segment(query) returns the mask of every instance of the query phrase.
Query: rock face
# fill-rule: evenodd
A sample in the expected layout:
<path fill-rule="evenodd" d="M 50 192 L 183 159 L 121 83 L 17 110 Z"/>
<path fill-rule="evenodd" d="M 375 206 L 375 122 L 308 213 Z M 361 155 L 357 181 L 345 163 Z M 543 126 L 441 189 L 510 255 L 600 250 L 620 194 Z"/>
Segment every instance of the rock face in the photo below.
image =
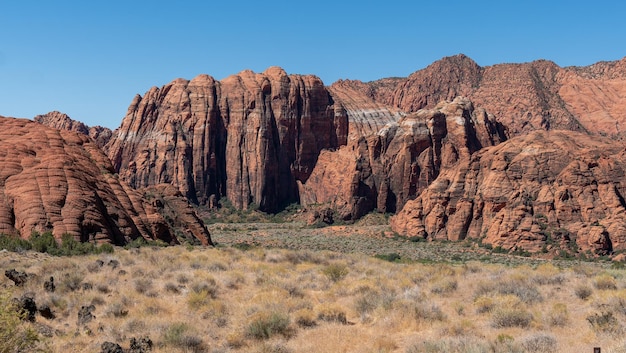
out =
<path fill-rule="evenodd" d="M 623 144 L 614 140 L 570 131 L 537 131 L 509 140 L 493 147 L 486 148 L 442 171 L 437 179 L 414 200 L 409 201 L 398 215 L 392 218 L 391 227 L 401 234 L 426 238 L 455 240 L 470 238 L 507 249 L 523 249 L 529 251 L 540 251 L 544 245 L 554 246 L 574 241 L 581 250 L 601 254 L 626 248 L 626 185 L 625 180 L 626 150 Z"/>
<path fill-rule="evenodd" d="M 141 192 L 133 189 L 119 181 L 108 158 L 91 139 L 84 135 L 50 128 L 27 120 L 0 117 L 0 233 L 20 235 L 27 238 L 33 231 L 52 231 L 56 239 L 67 233 L 82 241 L 108 242 L 122 244 L 139 237 L 162 240 L 169 243 L 177 243 L 174 230 L 159 212 L 158 208 L 143 200 Z M 205 245 L 210 243 L 209 233 L 205 230 L 196 235 Z"/>
<path fill-rule="evenodd" d="M 561 68 L 551 61 L 542 60 L 521 64 L 503 64 L 481 67 L 463 54 L 444 58 L 412 74 L 406 79 L 385 79 L 364 84 L 358 81 L 341 82 L 342 87 L 349 83 L 351 88 L 369 96 L 379 103 L 408 113 L 424 108 L 432 108 L 443 100 L 451 100 L 457 96 L 465 96 L 497 117 L 499 122 L 506 126 L 509 138 L 536 130 L 563 129 L 623 137 L 626 124 L 626 104 L 622 98 L 626 95 L 626 58 L 615 62 L 604 62 L 585 67 L 573 67 Z"/>
<path fill-rule="evenodd" d="M 441 169 L 449 168 L 465 160 L 469 160 L 471 154 L 487 146 L 492 146 L 499 143 L 505 139 L 503 127 L 482 109 L 475 109 L 469 100 L 460 97 L 451 102 L 444 102 L 430 110 L 423 110 L 405 117 L 394 123 L 389 123 L 375 134 L 364 136 L 335 151 L 323 151 L 314 170 L 307 182 L 300 185 L 301 200 L 304 205 L 317 204 L 330 204 L 338 210 L 343 219 L 355 219 L 375 209 L 385 212 L 395 212 L 401 209 L 407 201 L 416 197 L 438 176 Z"/>
<path fill-rule="evenodd" d="M 99 147 L 103 147 L 110 139 L 112 135 L 112 131 L 109 129 L 101 126 L 89 127 L 83 123 L 72 119 L 65 114 L 57 111 L 53 111 L 43 115 L 36 116 L 33 120 L 41 124 L 46 125 L 61 130 L 73 131 L 87 135 L 93 139 Z"/>
<path fill-rule="evenodd" d="M 345 144 L 348 125 L 345 109 L 335 106 L 332 98 L 319 78 L 312 76 L 287 75 L 281 68 L 271 68 L 261 74 L 245 71 L 218 82 L 208 75 L 201 75 L 190 81 L 179 79 L 161 88 L 153 88 L 142 97 L 135 97 L 122 124 L 106 148 L 116 170 L 134 189 L 161 183 L 170 183 L 179 189 L 183 195 L 194 202 L 205 204 L 212 198 L 226 196 L 237 208 L 246 208 L 252 203 L 267 211 L 274 211 L 287 204 L 298 201 L 296 181 L 305 181 L 313 169 L 321 150 Z"/>

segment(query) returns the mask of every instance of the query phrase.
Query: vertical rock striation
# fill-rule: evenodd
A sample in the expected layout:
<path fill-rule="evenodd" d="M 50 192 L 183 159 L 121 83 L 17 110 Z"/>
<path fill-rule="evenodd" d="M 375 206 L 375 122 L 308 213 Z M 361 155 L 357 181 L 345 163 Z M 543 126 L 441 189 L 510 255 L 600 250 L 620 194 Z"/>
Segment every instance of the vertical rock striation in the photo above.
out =
<path fill-rule="evenodd" d="M 204 204 L 213 199 L 225 196 L 238 208 L 246 208 L 252 203 L 267 211 L 274 211 L 287 204 L 298 201 L 297 181 L 306 181 L 312 171 L 321 150 L 345 144 L 347 128 L 347 117 L 342 109 L 336 109 L 332 98 L 319 78 L 311 76 L 287 75 L 281 68 L 270 68 L 260 75 L 247 70 L 218 82 L 208 75 L 199 76 L 190 81 L 179 79 L 161 88 L 153 88 L 142 97 L 135 97 L 122 124 L 106 148 L 115 168 L 123 179 L 136 188 L 162 183 L 171 183 L 193 202 Z"/>

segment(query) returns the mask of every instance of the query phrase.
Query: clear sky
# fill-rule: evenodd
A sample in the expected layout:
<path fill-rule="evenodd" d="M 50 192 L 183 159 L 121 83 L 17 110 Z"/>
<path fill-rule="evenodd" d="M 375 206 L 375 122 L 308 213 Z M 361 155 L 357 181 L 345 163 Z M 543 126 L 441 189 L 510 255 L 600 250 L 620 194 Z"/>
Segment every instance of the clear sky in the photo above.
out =
<path fill-rule="evenodd" d="M 0 0 L 0 115 L 29 118 L 54 110 L 61 111 L 90 125 L 118 127 L 134 95 L 144 93 L 152 86 L 161 86 L 179 77 L 190 79 L 203 72 L 219 79 L 246 69 L 262 72 L 269 66 L 281 66 L 289 73 L 318 75 L 328 85 L 340 78 L 368 81 L 391 76 L 406 76 L 445 56 L 464 53 L 483 66 L 506 62 L 525 62 L 541 59 L 551 60 L 562 66 L 591 64 L 598 61 L 618 60 L 626 55 L 626 1 L 507 1 L 398 1 L 394 0 L 370 1 L 313 0 L 309 1 L 228 1 L 90 0 L 70 1 Z"/>

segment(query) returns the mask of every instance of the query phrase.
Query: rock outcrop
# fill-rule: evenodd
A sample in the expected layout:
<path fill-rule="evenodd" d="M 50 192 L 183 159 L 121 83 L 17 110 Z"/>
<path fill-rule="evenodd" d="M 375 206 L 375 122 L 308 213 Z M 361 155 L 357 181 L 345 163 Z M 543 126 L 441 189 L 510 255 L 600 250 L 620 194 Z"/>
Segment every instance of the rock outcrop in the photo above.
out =
<path fill-rule="evenodd" d="M 281 68 L 271 68 L 261 74 L 245 71 L 220 81 L 203 74 L 190 81 L 179 79 L 161 88 L 154 87 L 142 97 L 135 97 L 122 124 L 106 148 L 116 170 L 132 187 L 137 188 L 163 183 L 170 183 L 179 189 L 184 196 L 196 203 L 205 204 L 211 199 L 226 196 L 237 208 L 246 208 L 252 203 L 267 211 L 274 211 L 287 204 L 298 201 L 296 181 L 305 181 L 313 170 L 321 149 L 334 148 L 346 143 L 348 120 L 344 109 L 335 105 L 332 98 L 320 79 L 314 76 L 287 75 Z"/>
<path fill-rule="evenodd" d="M 72 119 L 67 115 L 58 111 L 54 111 L 46 114 L 36 116 L 33 120 L 39 123 L 61 130 L 74 131 L 82 134 L 87 135 L 93 139 L 99 147 L 103 147 L 110 139 L 112 135 L 112 131 L 109 129 L 101 126 L 89 127 L 83 123 Z"/>
<path fill-rule="evenodd" d="M 469 160 L 471 154 L 487 146 L 492 146 L 499 143 L 505 139 L 503 127 L 496 122 L 495 118 L 480 108 L 476 109 L 469 100 L 460 97 L 451 102 L 444 102 L 432 109 L 419 111 L 387 125 L 375 134 L 360 137 L 335 151 L 323 151 L 313 172 L 308 180 L 300 185 L 301 201 L 304 205 L 319 204 L 329 204 L 336 209 L 344 220 L 357 218 L 375 209 L 385 212 L 395 212 L 401 209 L 407 201 L 416 197 L 432 182 L 437 178 L 441 169 L 451 167 L 464 160 Z"/>
<path fill-rule="evenodd" d="M 26 238 L 34 231 L 42 232 L 51 231 L 58 240 L 65 233 L 71 234 L 78 240 L 123 244 L 135 238 L 158 239 L 170 243 L 178 242 L 174 231 L 157 207 L 144 200 L 141 191 L 135 190 L 120 181 L 108 158 L 88 136 L 77 133 L 54 129 L 28 120 L 0 117 L 0 233 L 19 235 Z M 204 244 L 211 243 L 209 233 L 205 230 L 194 235 Z M 183 209 L 183 215 L 191 210 Z"/>
<path fill-rule="evenodd" d="M 407 113 L 436 106 L 441 100 L 451 100 L 457 96 L 465 96 L 497 117 L 499 122 L 506 126 L 509 138 L 536 130 L 564 129 L 623 138 L 626 124 L 626 104 L 623 99 L 626 95 L 626 58 L 613 62 L 602 62 L 586 67 L 571 67 L 561 68 L 551 61 L 541 60 L 520 64 L 503 64 L 481 67 L 463 54 L 444 58 L 412 74 L 407 79 L 386 79 L 365 83 L 358 81 L 343 81 L 339 84 L 361 92 L 381 104 Z"/>
<path fill-rule="evenodd" d="M 391 219 L 392 228 L 400 234 L 433 239 L 457 240 L 471 238 L 506 249 L 533 251 L 544 251 L 574 242 L 581 250 L 599 254 L 626 249 L 626 181 L 626 146 L 614 140 L 570 131 L 536 131 L 512 139 L 493 147 L 486 148 L 442 171 L 437 179 L 414 200 L 408 201 L 402 211 Z"/>

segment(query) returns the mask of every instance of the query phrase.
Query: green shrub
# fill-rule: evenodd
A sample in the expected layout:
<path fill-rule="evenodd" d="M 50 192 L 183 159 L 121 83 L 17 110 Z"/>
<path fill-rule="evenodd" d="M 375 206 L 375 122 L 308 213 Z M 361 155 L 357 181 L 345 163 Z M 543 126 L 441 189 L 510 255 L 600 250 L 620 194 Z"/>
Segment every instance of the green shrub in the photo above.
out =
<path fill-rule="evenodd" d="M 337 282 L 345 277 L 349 272 L 348 268 L 345 264 L 337 263 L 332 263 L 325 267 L 322 271 L 331 281 L 336 282 Z"/>
<path fill-rule="evenodd" d="M 205 352 L 207 348 L 201 338 L 188 334 L 189 328 L 185 323 L 174 323 L 169 326 L 163 336 L 163 343 L 168 346 L 179 348 L 186 352 Z"/>
<path fill-rule="evenodd" d="M 387 261 L 392 262 L 396 262 L 400 260 L 401 258 L 401 256 L 397 253 L 390 253 L 388 254 L 381 254 L 375 255 L 376 258 Z"/>
<path fill-rule="evenodd" d="M 263 312 L 255 315 L 250 322 L 246 330 L 247 336 L 257 339 L 268 339 L 278 334 L 289 336 L 290 317 L 286 314 L 275 312 Z"/>
<path fill-rule="evenodd" d="M 36 331 L 23 321 L 23 314 L 18 311 L 12 298 L 11 292 L 3 290 L 0 293 L 0 352 L 4 353 L 33 351 L 39 341 L 39 337 Z"/>
<path fill-rule="evenodd" d="M 9 251 L 15 252 L 19 252 L 32 249 L 32 244 L 28 241 L 19 237 L 2 234 L 0 234 L 0 249 L 5 249 Z"/>
<path fill-rule="evenodd" d="M 34 231 L 31 234 L 30 241 L 32 245 L 32 249 L 38 252 L 55 254 L 58 250 L 58 244 L 55 239 L 51 232 L 47 232 L 41 233 Z"/>

